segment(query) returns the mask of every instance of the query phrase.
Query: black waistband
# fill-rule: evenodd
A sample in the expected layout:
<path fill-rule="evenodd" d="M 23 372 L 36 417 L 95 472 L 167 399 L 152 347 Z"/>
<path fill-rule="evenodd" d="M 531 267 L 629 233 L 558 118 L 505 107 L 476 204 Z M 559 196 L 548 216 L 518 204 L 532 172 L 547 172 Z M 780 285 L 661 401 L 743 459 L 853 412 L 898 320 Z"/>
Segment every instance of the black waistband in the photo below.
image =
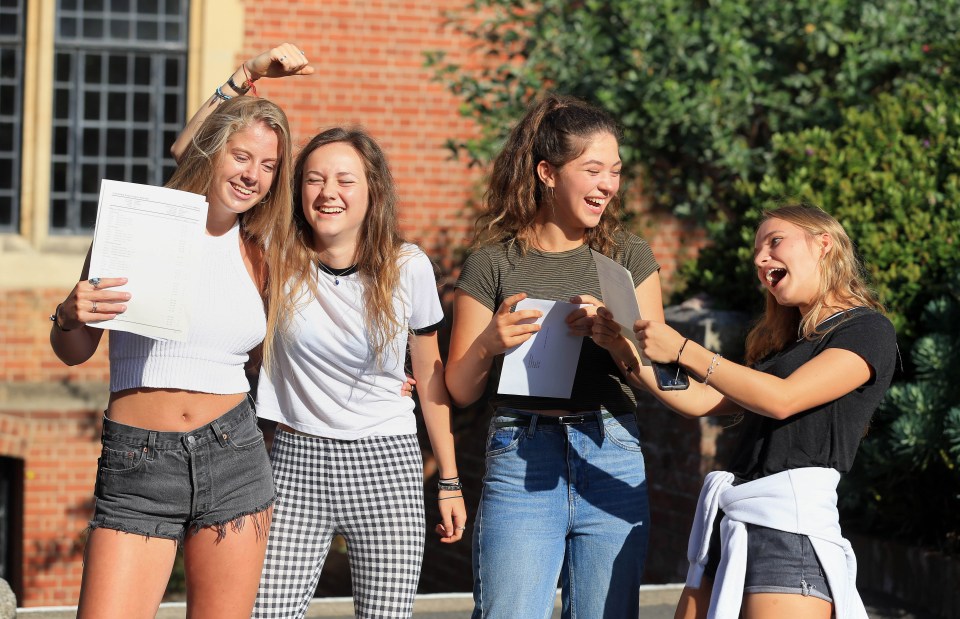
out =
<path fill-rule="evenodd" d="M 532 417 L 537 416 L 536 426 L 550 426 L 592 424 L 599 424 L 603 420 L 625 417 L 632 417 L 633 413 L 623 413 L 617 414 L 607 411 L 600 413 L 575 414 L 559 416 L 509 413 L 495 415 L 499 418 L 506 417 L 511 419 L 497 419 L 494 424 L 497 428 L 516 427 L 525 427 L 531 424 Z"/>

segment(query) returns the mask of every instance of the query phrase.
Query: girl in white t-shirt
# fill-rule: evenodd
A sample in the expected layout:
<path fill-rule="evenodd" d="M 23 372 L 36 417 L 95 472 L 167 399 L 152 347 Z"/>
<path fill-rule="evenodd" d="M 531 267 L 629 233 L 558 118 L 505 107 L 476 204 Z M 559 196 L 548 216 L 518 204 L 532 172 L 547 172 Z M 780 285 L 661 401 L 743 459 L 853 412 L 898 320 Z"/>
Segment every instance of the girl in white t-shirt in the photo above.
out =
<path fill-rule="evenodd" d="M 446 543 L 460 540 L 467 518 L 457 475 L 449 406 L 436 332 L 444 320 L 431 261 L 418 247 L 403 242 L 398 231 L 395 187 L 385 158 L 378 144 L 364 130 L 333 128 L 316 135 L 299 154 L 294 169 L 294 223 L 289 237 L 272 244 L 274 276 L 286 282 L 286 296 L 271 300 L 270 311 L 279 326 L 269 363 L 261 373 L 257 402 L 258 416 L 279 422 L 271 454 L 278 496 L 254 617 L 302 617 L 307 609 L 333 538 L 338 533 L 347 540 L 356 617 L 410 617 L 420 572 L 425 532 L 422 463 L 412 399 L 401 395 L 408 344 L 425 423 L 442 479 L 437 493 L 442 521 L 436 531 Z"/>
<path fill-rule="evenodd" d="M 280 232 L 271 236 L 264 260 L 269 267 L 268 325 L 277 325 L 267 333 L 257 399 L 257 415 L 279 422 L 271 454 L 277 497 L 254 616 L 289 619 L 304 616 L 335 534 L 343 535 L 348 545 L 356 617 L 370 618 L 410 617 L 420 572 L 424 541 L 423 466 L 404 364 L 408 347 L 425 423 L 439 472 L 438 503 L 442 522 L 435 527 L 443 543 L 459 542 L 466 527 L 466 512 L 457 473 L 449 405 L 437 334 L 443 319 L 432 263 L 418 247 L 404 242 L 399 233 L 395 186 L 383 151 L 364 130 L 334 128 L 316 135 L 300 152 L 294 168 L 292 221 Z M 313 74 L 300 47 L 286 43 L 245 61 L 243 70 L 264 78 Z M 205 105 L 196 113 L 177 142 L 184 145 L 215 105 Z M 232 78 L 229 89 L 217 92 L 217 101 L 244 95 L 252 86 L 234 87 Z"/>

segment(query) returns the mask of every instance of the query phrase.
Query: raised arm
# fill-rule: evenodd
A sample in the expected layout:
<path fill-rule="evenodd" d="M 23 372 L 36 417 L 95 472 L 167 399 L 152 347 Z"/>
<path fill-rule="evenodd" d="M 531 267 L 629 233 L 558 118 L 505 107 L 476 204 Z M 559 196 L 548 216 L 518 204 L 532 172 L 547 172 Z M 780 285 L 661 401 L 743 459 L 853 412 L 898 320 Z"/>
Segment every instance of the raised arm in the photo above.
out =
<path fill-rule="evenodd" d="M 197 131 L 204 121 L 221 102 L 235 96 L 243 96 L 254 87 L 254 82 L 263 77 L 273 78 L 294 75 L 312 75 L 315 69 L 310 65 L 305 54 L 298 46 L 291 43 L 284 43 L 274 48 L 257 55 L 245 61 L 211 97 L 196 111 L 171 147 L 171 153 L 175 160 L 179 162 Z"/>
<path fill-rule="evenodd" d="M 419 397 L 424 420 L 433 453 L 438 463 L 440 479 L 459 479 L 456 461 L 449 396 L 444 381 L 444 370 L 440 355 L 437 332 L 428 334 L 413 335 L 410 340 L 412 370 L 419 389 Z M 452 543 L 460 540 L 467 521 L 465 503 L 461 491 L 445 491 L 438 491 L 438 506 L 443 522 L 436 528 L 442 543 Z"/>
<path fill-rule="evenodd" d="M 87 322 L 111 320 L 127 309 L 125 303 L 132 297 L 129 293 L 116 291 L 111 288 L 125 284 L 127 278 L 106 278 L 88 279 L 89 274 L 90 252 L 88 251 L 81 274 L 81 280 L 77 283 L 64 301 L 58 305 L 51 317 L 50 343 L 53 350 L 59 359 L 68 365 L 77 365 L 89 359 L 97 349 L 103 333 L 102 329 L 88 326 Z"/>

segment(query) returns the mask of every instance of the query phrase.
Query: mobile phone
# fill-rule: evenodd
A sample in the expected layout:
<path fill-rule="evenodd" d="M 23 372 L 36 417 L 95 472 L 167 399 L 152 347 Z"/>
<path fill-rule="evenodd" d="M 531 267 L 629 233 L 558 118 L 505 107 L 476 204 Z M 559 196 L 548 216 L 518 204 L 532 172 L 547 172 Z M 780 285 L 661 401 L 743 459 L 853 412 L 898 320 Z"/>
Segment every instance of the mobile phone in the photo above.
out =
<path fill-rule="evenodd" d="M 685 370 L 676 363 L 665 364 L 657 363 L 652 364 L 659 389 L 664 391 L 673 390 L 683 390 L 689 388 L 689 378 Z"/>

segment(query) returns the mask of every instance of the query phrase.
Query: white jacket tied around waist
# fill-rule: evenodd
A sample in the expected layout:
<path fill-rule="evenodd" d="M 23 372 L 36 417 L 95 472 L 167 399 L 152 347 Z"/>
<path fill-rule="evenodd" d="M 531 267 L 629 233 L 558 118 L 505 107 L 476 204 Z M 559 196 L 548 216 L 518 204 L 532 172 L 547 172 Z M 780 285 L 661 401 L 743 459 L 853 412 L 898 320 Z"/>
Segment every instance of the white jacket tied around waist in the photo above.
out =
<path fill-rule="evenodd" d="M 839 619 L 867 619 L 867 614 L 856 588 L 856 559 L 849 542 L 841 536 L 836 490 L 840 477 L 839 471 L 828 468 L 811 467 L 790 470 L 735 486 L 733 473 L 719 471 L 712 472 L 707 475 L 700 495 L 688 545 L 689 568 L 686 586 L 699 589 L 708 557 L 709 540 L 719 508 L 726 514 L 721 523 L 721 557 L 711 597 L 708 619 L 735 619 L 739 617 L 744 585 L 748 545 L 747 523 L 808 536 L 821 564 L 833 598 L 835 615 Z"/>

